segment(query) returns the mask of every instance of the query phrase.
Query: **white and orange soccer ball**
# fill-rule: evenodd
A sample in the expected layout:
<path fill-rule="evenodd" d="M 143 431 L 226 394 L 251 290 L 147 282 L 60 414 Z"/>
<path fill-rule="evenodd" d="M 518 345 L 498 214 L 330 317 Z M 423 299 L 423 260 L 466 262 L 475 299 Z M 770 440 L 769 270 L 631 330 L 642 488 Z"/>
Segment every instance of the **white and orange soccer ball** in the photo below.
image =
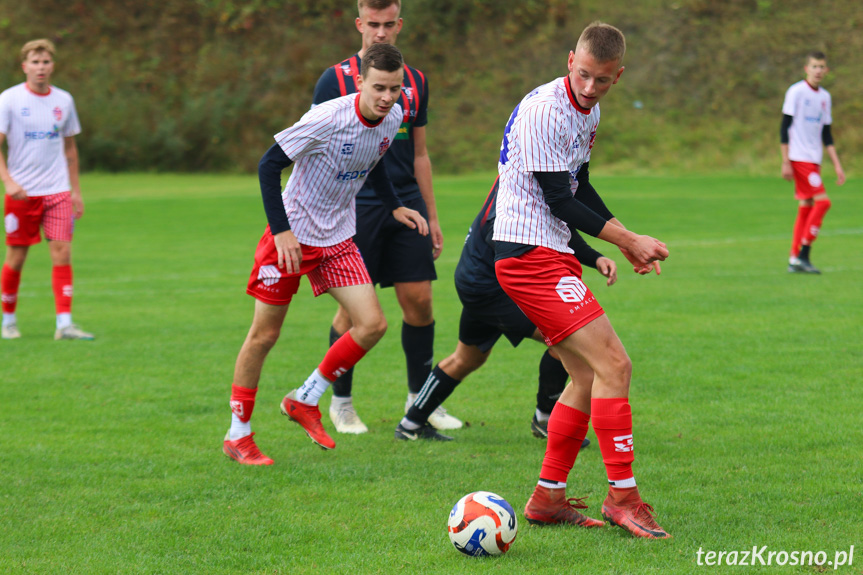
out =
<path fill-rule="evenodd" d="M 453 507 L 449 515 L 448 528 L 450 540 L 459 551 L 470 556 L 502 555 L 509 549 L 517 535 L 517 519 L 512 507 L 505 499 L 498 495 L 487 491 L 478 491 L 462 497 Z"/>

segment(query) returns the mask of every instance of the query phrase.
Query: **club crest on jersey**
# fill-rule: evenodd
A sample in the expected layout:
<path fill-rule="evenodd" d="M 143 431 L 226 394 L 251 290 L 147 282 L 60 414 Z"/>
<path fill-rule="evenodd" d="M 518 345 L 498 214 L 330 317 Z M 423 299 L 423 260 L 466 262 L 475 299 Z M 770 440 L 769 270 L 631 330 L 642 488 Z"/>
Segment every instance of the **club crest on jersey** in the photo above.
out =
<path fill-rule="evenodd" d="M 53 114 L 56 122 L 57 121 L 58 122 L 62 120 L 63 115 L 62 111 L 60 107 L 55 107 L 53 110 Z"/>
<path fill-rule="evenodd" d="M 351 70 L 350 65 L 346 64 L 342 64 L 341 67 L 342 71 L 345 76 L 351 76 Z"/>
<path fill-rule="evenodd" d="M 352 155 L 354 148 L 355 144 L 353 143 L 347 143 L 342 146 L 341 150 L 341 154 L 344 155 Z"/>
<path fill-rule="evenodd" d="M 29 117 L 30 115 L 30 109 L 27 107 L 23 107 L 21 110 L 21 116 L 24 117 Z"/>
<path fill-rule="evenodd" d="M 383 155 L 387 150 L 389 148 L 390 142 L 389 138 L 385 137 L 381 142 L 379 146 L 379 155 Z"/>
<path fill-rule="evenodd" d="M 413 101 L 414 97 L 413 87 L 403 87 L 402 89 L 405 94 L 406 98 L 410 101 Z"/>

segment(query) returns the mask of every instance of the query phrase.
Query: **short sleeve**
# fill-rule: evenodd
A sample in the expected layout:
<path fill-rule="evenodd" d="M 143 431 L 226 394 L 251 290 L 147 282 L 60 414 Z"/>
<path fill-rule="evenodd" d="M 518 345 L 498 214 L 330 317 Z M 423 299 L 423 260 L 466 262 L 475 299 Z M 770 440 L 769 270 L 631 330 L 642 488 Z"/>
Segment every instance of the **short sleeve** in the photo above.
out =
<path fill-rule="evenodd" d="M 306 113 L 297 123 L 273 136 L 277 143 L 282 149 L 288 158 L 296 162 L 302 157 L 325 151 L 329 139 L 333 130 L 331 106 L 323 107 L 316 107 Z"/>
<path fill-rule="evenodd" d="M 81 127 L 76 108 L 73 98 L 70 95 L 69 117 L 65 123 L 63 130 L 63 137 L 70 137 L 75 136 L 81 133 Z"/>
<path fill-rule="evenodd" d="M 549 104 L 529 107 L 514 127 L 517 132 L 525 169 L 529 172 L 561 172 L 569 170 L 565 143 L 568 130 L 558 112 Z"/>
<path fill-rule="evenodd" d="M 11 118 L 12 114 L 9 102 L 8 92 L 0 93 L 0 133 L 8 135 L 11 127 Z"/>
<path fill-rule="evenodd" d="M 782 108 L 782 113 L 793 117 L 795 115 L 796 107 L 796 102 L 794 86 L 793 86 L 786 91 L 785 97 Z"/>

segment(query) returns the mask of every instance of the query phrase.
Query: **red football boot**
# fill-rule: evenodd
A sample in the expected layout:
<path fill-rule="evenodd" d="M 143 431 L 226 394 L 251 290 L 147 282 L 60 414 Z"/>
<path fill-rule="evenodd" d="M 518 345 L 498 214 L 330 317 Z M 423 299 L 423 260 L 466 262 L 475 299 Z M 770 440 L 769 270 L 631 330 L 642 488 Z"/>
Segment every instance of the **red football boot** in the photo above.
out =
<path fill-rule="evenodd" d="M 268 457 L 262 454 L 253 439 L 254 433 L 233 441 L 229 440 L 229 435 L 225 435 L 223 450 L 226 455 L 241 464 L 248 465 L 271 465 L 275 462 Z"/>
<path fill-rule="evenodd" d="M 663 539 L 672 537 L 664 529 L 657 524 L 653 516 L 654 511 L 652 507 L 641 499 L 637 488 L 623 489 L 610 487 L 608 496 L 602 505 L 602 516 L 610 523 L 624 529 L 637 537 Z"/>
<path fill-rule="evenodd" d="M 295 422 L 301 425 L 307 434 L 317 445 L 326 450 L 335 449 L 335 442 L 327 433 L 323 427 L 321 421 L 321 415 L 319 407 L 302 403 L 295 400 L 295 389 L 287 394 L 281 403 L 281 412 Z"/>
<path fill-rule="evenodd" d="M 538 485 L 527 503 L 524 511 L 524 515 L 528 522 L 535 525 L 568 524 L 591 528 L 601 527 L 604 525 L 603 521 L 588 517 L 577 511 L 577 509 L 588 509 L 582 498 L 565 498 L 565 489 L 552 489 Z"/>

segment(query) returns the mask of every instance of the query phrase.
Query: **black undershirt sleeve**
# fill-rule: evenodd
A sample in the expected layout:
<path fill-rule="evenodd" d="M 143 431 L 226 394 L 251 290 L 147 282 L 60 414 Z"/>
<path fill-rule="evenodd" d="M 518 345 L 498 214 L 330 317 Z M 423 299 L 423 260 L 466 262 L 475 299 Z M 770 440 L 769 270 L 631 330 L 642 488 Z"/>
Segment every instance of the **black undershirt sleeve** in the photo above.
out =
<path fill-rule="evenodd" d="M 822 131 L 822 141 L 825 146 L 829 146 L 834 144 L 831 129 L 831 125 L 824 125 Z"/>
<path fill-rule="evenodd" d="M 574 197 L 571 190 L 568 172 L 533 172 L 542 189 L 545 200 L 554 216 L 562 220 L 572 229 L 577 229 L 595 237 L 601 232 L 607 221 L 601 216 Z"/>
<path fill-rule="evenodd" d="M 576 194 L 576 198 L 588 207 L 606 220 L 610 220 L 614 218 L 613 214 L 609 210 L 589 180 L 589 161 L 581 166 L 576 178 L 579 183 Z"/>
<path fill-rule="evenodd" d="M 596 263 L 599 258 L 604 256 L 589 246 L 577 231 L 569 228 L 572 235 L 568 245 L 574 251 L 574 255 L 582 265 L 596 269 Z"/>
<path fill-rule="evenodd" d="M 793 121 L 793 117 L 789 115 L 785 114 L 782 119 L 782 122 L 780 128 L 780 144 L 789 144 L 789 135 L 788 131 Z"/>
<path fill-rule="evenodd" d="M 281 191 L 281 172 L 293 163 L 286 155 L 278 144 L 273 144 L 260 160 L 258 168 L 259 179 L 264 208 L 270 228 L 271 234 L 274 235 L 291 229 L 282 198 Z"/>
<path fill-rule="evenodd" d="M 389 211 L 393 211 L 399 207 L 403 207 L 403 203 L 398 198 L 383 162 L 379 161 L 369 174 L 368 179 L 372 185 L 375 193 Z"/>

